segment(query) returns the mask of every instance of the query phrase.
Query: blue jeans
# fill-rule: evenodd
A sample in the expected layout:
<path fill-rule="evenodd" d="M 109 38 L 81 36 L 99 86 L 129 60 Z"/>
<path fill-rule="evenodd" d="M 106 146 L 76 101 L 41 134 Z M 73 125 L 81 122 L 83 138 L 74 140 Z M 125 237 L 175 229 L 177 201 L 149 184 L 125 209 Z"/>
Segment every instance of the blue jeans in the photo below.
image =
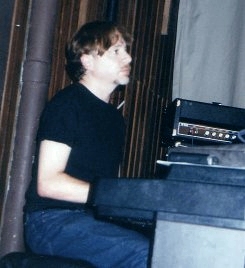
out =
<path fill-rule="evenodd" d="M 91 214 L 81 210 L 62 210 L 50 209 L 27 214 L 25 218 L 25 236 L 26 242 L 29 247 L 34 253 L 72 258 L 86 260 L 100 268 L 146 268 L 149 250 L 149 240 L 143 235 L 135 231 L 131 230 L 106 222 L 96 220 Z"/>

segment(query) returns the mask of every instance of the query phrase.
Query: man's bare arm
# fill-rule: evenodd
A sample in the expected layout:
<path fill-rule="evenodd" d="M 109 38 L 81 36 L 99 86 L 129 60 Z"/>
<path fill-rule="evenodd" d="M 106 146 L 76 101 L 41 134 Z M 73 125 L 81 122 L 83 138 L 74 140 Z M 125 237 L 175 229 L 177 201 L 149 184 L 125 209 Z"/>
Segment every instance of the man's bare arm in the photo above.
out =
<path fill-rule="evenodd" d="M 68 159 L 71 149 L 68 145 L 61 143 L 48 140 L 41 141 L 39 156 L 38 179 L 38 194 L 43 197 L 51 198 L 68 201 L 82 203 L 86 203 L 88 196 L 90 184 L 88 182 L 82 181 L 70 176 L 64 172 Z"/>

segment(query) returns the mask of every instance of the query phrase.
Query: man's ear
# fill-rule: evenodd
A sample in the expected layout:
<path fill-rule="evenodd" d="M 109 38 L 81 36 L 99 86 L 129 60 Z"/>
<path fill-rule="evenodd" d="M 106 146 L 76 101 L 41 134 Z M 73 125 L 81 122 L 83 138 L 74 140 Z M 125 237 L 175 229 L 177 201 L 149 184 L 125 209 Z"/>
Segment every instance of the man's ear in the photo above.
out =
<path fill-rule="evenodd" d="M 80 59 L 83 66 L 84 66 L 86 70 L 90 70 L 92 68 L 93 64 L 93 59 L 92 55 L 87 54 L 83 54 Z"/>

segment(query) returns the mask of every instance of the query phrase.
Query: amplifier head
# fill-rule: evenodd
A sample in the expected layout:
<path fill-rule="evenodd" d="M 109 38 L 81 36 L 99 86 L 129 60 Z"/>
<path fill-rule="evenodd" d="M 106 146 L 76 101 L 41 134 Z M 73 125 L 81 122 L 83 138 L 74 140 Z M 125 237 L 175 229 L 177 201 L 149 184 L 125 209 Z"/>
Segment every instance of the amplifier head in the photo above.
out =
<path fill-rule="evenodd" d="M 238 134 L 239 131 L 245 128 L 245 109 L 238 108 L 211 103 L 206 103 L 181 99 L 177 98 L 167 108 L 163 117 L 162 134 L 162 143 L 165 145 L 172 146 L 177 143 L 189 144 L 212 144 L 216 143 L 221 144 L 239 143 Z"/>

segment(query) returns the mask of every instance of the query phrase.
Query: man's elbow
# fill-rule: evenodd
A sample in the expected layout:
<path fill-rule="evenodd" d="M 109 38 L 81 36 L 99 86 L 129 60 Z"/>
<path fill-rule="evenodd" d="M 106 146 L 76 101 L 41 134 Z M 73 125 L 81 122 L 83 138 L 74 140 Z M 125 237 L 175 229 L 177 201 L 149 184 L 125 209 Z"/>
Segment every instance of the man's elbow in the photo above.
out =
<path fill-rule="evenodd" d="M 47 183 L 40 180 L 38 180 L 37 188 L 37 192 L 40 197 L 50 197 L 50 191 L 49 187 Z"/>

